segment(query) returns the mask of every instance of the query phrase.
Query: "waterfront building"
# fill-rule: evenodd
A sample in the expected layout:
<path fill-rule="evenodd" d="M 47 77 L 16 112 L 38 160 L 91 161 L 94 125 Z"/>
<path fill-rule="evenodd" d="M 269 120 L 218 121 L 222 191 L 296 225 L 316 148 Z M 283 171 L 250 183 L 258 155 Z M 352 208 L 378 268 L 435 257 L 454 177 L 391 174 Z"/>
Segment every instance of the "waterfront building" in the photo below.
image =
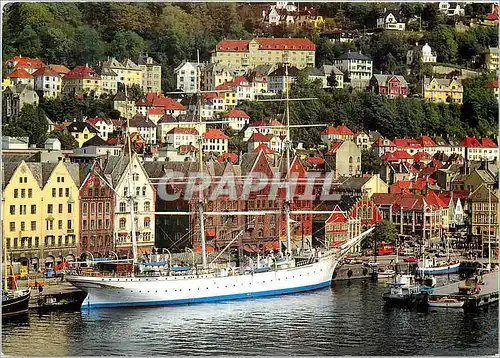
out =
<path fill-rule="evenodd" d="M 161 65 L 157 62 L 151 57 L 147 54 L 144 56 L 138 56 L 137 64 L 142 71 L 142 87 L 143 91 L 148 92 L 162 92 L 161 83 L 161 71 L 162 73 Z"/>
<path fill-rule="evenodd" d="M 79 168 L 77 164 L 60 161 L 56 163 L 26 162 L 24 160 L 20 162 L 8 162 L 3 164 L 4 181 L 3 194 L 3 236 L 12 261 L 17 261 L 33 270 L 56 264 L 65 260 L 76 260 L 79 235 L 79 204 L 78 200 Z"/>
<path fill-rule="evenodd" d="M 137 250 L 137 254 L 151 253 L 155 243 L 154 229 L 155 223 L 154 208 L 155 206 L 156 194 L 147 174 L 137 154 L 133 153 L 131 158 L 132 162 L 132 169 L 131 178 L 132 188 L 130 193 L 129 186 L 129 160 L 128 156 L 122 156 L 118 157 L 112 156 L 108 157 L 104 165 L 104 178 L 111 177 L 109 182 L 113 187 L 116 194 L 115 196 L 114 221 L 113 225 L 115 232 L 114 242 L 116 243 L 115 250 L 120 257 L 127 256 L 131 257 L 132 249 L 130 215 L 130 204 L 127 199 L 131 194 L 134 198 L 135 230 L 136 230 Z"/>
<path fill-rule="evenodd" d="M 115 202 L 115 194 L 106 179 L 99 160 L 95 160 L 91 168 L 79 189 L 80 213 L 80 235 L 81 239 L 78 248 L 78 256 L 84 254 L 88 259 L 89 253 L 94 257 L 106 257 L 111 251 L 115 252 L 114 220 Z"/>
<path fill-rule="evenodd" d="M 300 69 L 315 65 L 315 53 L 316 47 L 311 40 L 304 38 L 260 38 L 258 37 L 251 40 L 223 40 L 218 43 L 212 55 L 211 63 L 219 63 L 230 67 L 241 74 L 258 65 L 278 63 L 287 63 Z"/>
<path fill-rule="evenodd" d="M 499 233 L 498 226 L 498 188 L 494 188 L 486 184 L 485 184 L 478 187 L 475 191 L 471 193 L 468 200 L 471 210 L 471 232 L 473 236 L 481 242 L 483 251 L 483 256 L 488 257 L 488 245 L 490 239 L 491 241 L 492 252 L 491 257 L 495 257 L 494 250 L 499 248 L 497 242 Z"/>

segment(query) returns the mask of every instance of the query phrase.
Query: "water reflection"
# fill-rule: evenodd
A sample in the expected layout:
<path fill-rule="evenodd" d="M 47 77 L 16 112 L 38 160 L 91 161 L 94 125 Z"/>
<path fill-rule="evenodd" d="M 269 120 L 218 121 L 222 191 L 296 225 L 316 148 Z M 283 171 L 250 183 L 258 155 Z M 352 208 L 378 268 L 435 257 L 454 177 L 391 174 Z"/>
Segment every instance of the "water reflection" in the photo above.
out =
<path fill-rule="evenodd" d="M 193 355 L 444 355 L 450 354 L 469 355 L 486 355 L 498 352 L 498 336 L 490 333 L 498 327 L 498 305 L 476 313 L 465 313 L 459 309 L 434 312 L 422 312 L 407 309 L 385 308 L 381 296 L 385 285 L 371 282 L 354 281 L 350 284 L 337 282 L 332 288 L 301 294 L 260 299 L 178 306 L 146 308 L 85 310 L 81 312 L 43 315 L 30 314 L 28 321 L 3 326 L 3 353 L 15 355 Z"/>

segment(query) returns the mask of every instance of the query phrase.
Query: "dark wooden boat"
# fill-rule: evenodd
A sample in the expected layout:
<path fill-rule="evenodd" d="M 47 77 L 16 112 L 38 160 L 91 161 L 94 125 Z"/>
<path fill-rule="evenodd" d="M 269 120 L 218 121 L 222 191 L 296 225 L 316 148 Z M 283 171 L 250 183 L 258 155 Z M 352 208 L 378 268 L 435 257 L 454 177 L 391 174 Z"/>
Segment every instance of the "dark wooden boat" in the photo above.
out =
<path fill-rule="evenodd" d="M 12 290 L 4 291 L 2 295 L 2 317 L 8 317 L 26 313 L 28 312 L 28 308 L 31 292 L 29 288 L 24 290 Z"/>

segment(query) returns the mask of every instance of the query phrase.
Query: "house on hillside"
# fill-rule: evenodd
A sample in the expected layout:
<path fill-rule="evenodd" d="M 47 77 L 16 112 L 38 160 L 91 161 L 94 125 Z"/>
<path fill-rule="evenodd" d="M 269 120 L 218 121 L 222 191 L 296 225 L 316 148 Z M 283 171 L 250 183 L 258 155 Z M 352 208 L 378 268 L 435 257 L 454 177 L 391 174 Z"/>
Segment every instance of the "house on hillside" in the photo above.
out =
<path fill-rule="evenodd" d="M 350 85 L 354 88 L 360 89 L 364 89 L 368 84 L 373 74 L 373 61 L 368 57 L 360 52 L 353 52 L 349 50 L 349 51 L 341 56 L 337 59 L 334 59 L 334 65 L 342 71 L 350 82 Z"/>
<path fill-rule="evenodd" d="M 372 93 L 383 94 L 388 96 L 392 98 L 401 96 L 402 97 L 407 97 L 408 91 L 408 84 L 403 76 L 397 75 L 390 75 L 374 74 L 370 80 L 368 88 Z"/>
<path fill-rule="evenodd" d="M 384 11 L 381 17 L 377 18 L 377 28 L 382 28 L 386 30 L 390 30 L 405 31 L 405 23 L 400 11 L 396 10 L 392 10 L 388 11 Z"/>

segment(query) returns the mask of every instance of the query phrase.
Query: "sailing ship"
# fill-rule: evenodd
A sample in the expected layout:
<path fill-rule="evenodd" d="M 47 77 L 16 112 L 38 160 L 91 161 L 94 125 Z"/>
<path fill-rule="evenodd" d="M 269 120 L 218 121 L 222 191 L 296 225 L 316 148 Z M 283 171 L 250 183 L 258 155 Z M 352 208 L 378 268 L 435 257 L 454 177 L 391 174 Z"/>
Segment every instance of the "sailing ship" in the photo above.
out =
<path fill-rule="evenodd" d="M 65 280 L 88 293 L 81 308 L 167 305 L 206 302 L 287 294 L 324 288 L 330 285 L 334 271 L 340 261 L 348 253 L 351 246 L 360 242 L 363 237 L 370 233 L 373 229 L 369 229 L 349 241 L 341 248 L 333 249 L 302 251 L 301 256 L 293 254 L 290 235 L 291 219 L 290 215 L 296 212 L 291 210 L 290 185 L 286 185 L 286 200 L 284 204 L 283 212 L 286 217 L 286 230 L 287 250 L 279 259 L 275 257 L 268 260 L 269 264 L 261 267 L 257 259 L 257 267 L 245 268 L 230 267 L 217 269 L 207 264 L 204 222 L 206 214 L 204 206 L 203 190 L 199 191 L 199 201 L 197 207 L 197 217 L 201 244 L 202 268 L 192 268 L 188 267 L 184 270 L 174 270 L 170 268 L 167 273 L 157 276 L 138 275 L 133 272 L 130 277 L 94 277 L 71 274 Z M 134 226 L 133 189 L 129 180 L 128 200 L 130 204 L 132 251 L 134 265 L 137 265 L 137 246 Z M 288 91 L 286 91 L 286 123 L 287 133 L 285 149 L 286 153 L 287 173 L 290 173 L 290 129 Z M 266 215 L 265 211 L 254 211 L 243 212 L 210 212 L 209 215 Z M 199 171 L 203 174 L 202 140 L 201 135 L 198 144 L 198 157 Z M 200 90 L 198 90 L 198 112 L 200 128 L 202 123 Z M 130 157 L 130 129 L 128 129 L 128 149 Z M 219 256 L 234 242 L 235 238 L 220 252 Z M 129 179 L 132 174 L 131 159 L 128 170 Z M 324 212 L 310 211 L 311 214 Z M 171 215 L 180 215 L 176 212 Z"/>

